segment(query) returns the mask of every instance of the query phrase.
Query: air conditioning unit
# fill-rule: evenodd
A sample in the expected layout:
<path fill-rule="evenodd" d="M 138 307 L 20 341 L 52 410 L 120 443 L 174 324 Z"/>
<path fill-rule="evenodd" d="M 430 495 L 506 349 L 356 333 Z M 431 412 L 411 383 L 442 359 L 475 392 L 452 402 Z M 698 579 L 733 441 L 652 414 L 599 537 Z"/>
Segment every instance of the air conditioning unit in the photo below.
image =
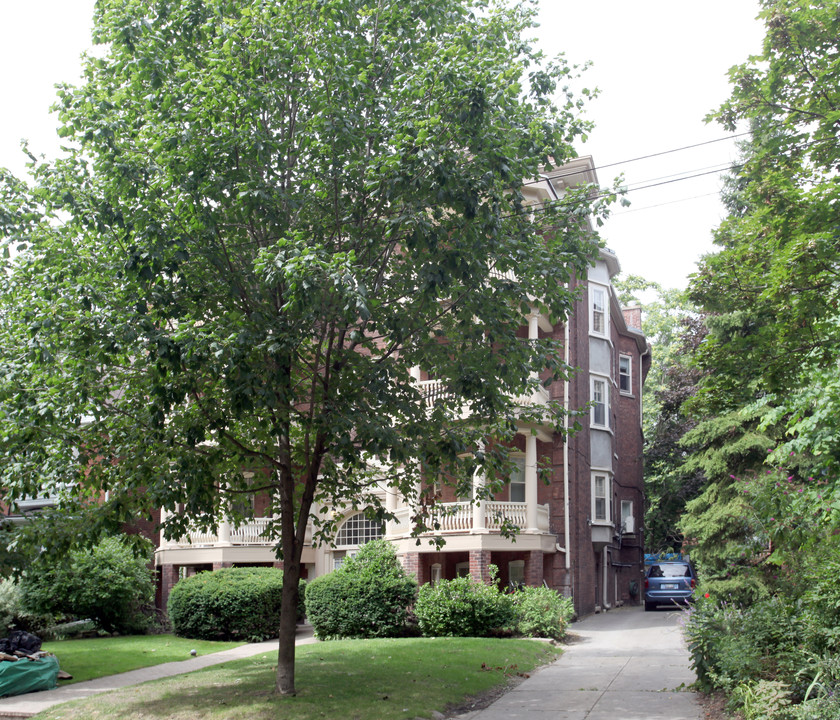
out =
<path fill-rule="evenodd" d="M 634 516 L 630 515 L 624 518 L 622 525 L 622 534 L 631 534 L 635 533 L 635 520 Z"/>

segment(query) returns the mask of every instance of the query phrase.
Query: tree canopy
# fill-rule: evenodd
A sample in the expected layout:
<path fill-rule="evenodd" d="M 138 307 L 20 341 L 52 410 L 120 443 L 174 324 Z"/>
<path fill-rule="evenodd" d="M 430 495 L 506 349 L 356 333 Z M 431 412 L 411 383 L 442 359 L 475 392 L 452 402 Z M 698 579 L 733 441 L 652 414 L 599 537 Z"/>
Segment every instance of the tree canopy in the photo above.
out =
<path fill-rule="evenodd" d="M 838 524 L 840 452 L 836 402 L 840 284 L 838 274 L 840 185 L 838 181 L 840 102 L 837 59 L 840 48 L 840 4 L 835 1 L 815 4 L 804 0 L 762 0 L 760 16 L 767 30 L 762 53 L 731 70 L 732 96 L 711 118 L 732 129 L 745 122 L 752 132 L 725 190 L 728 216 L 715 233 L 717 251 L 703 259 L 689 289 L 689 296 L 704 315 L 707 334 L 694 356 L 702 377 L 690 408 L 699 424 L 683 439 L 683 446 L 695 450 L 686 467 L 701 469 L 709 483 L 702 496 L 690 504 L 681 527 L 696 545 L 698 558 L 721 588 L 734 589 L 738 575 L 749 576 L 743 598 L 750 599 L 763 589 L 792 593 L 790 572 L 801 565 L 803 554 L 834 543 L 831 535 Z"/>
<path fill-rule="evenodd" d="M 169 538 L 248 508 L 236 498 L 264 490 L 272 496 L 270 532 L 285 566 L 277 690 L 293 693 L 294 623 L 302 544 L 314 508 L 355 506 L 382 520 L 388 514 L 373 489 L 384 481 L 408 500 L 416 499 L 422 472 L 465 486 L 480 464 L 491 480 L 505 477 L 504 443 L 480 445 L 489 436 L 505 441 L 530 411 L 515 400 L 533 390 L 539 369 L 563 378 L 569 370 L 552 340 L 524 343 L 515 335 L 524 313 L 537 310 L 561 321 L 576 299 L 569 280 L 584 273 L 597 247 L 585 221 L 607 204 L 587 187 L 569 188 L 558 201 L 527 210 L 520 186 L 573 156 L 573 145 L 590 127 L 565 85 L 575 71 L 562 57 L 547 62 L 529 43 L 535 11 L 527 4 L 473 0 L 203 0 L 104 0 L 97 4 L 94 35 L 103 52 L 86 60 L 82 85 L 60 87 L 56 108 L 67 153 L 55 162 L 34 161 L 28 183 L 7 176 L 0 203 L 0 223 L 8 256 L 3 269 L 0 394 L 2 485 L 8 503 L 47 492 L 60 496 L 50 547 L 95 536 L 156 507 L 171 511 L 163 529 Z M 411 376 L 414 366 L 433 371 L 447 395 L 429 410 Z M 334 529 L 327 518 L 315 536 L 330 542 Z M 467 405 L 473 422 L 455 422 Z M 551 408 L 558 427 L 563 408 Z"/>

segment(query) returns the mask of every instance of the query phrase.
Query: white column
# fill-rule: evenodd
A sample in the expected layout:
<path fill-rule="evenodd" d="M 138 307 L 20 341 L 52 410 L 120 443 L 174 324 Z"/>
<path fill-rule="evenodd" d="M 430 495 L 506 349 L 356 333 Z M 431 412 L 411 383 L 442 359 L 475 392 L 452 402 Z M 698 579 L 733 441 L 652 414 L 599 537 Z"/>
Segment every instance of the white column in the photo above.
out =
<path fill-rule="evenodd" d="M 386 504 L 385 502 L 386 511 L 390 513 L 395 513 L 397 506 L 397 491 L 395 488 L 385 485 L 384 489 Z M 387 521 L 385 527 L 385 532 L 386 536 L 392 535 L 394 531 L 394 521 Z"/>
<path fill-rule="evenodd" d="M 536 532 L 538 528 L 537 514 L 538 496 L 537 457 L 537 438 L 529 432 L 526 436 L 525 477 L 526 530 Z"/>
<path fill-rule="evenodd" d="M 473 476 L 473 503 L 472 526 L 472 532 L 486 532 L 486 502 L 483 498 L 479 499 L 484 486 L 484 476 L 481 469 L 477 469 Z M 481 442 L 479 448 L 482 452 L 485 446 Z"/>
<path fill-rule="evenodd" d="M 539 328 L 538 321 L 539 323 L 540 314 L 536 312 L 528 315 L 527 317 L 529 325 L 528 340 L 537 340 L 539 337 Z"/>
<path fill-rule="evenodd" d="M 419 366 L 413 366 L 410 370 L 410 376 L 415 382 L 419 382 L 421 378 L 421 371 Z"/>
<path fill-rule="evenodd" d="M 163 549 L 170 546 L 171 542 L 164 537 L 164 533 L 163 528 L 161 528 L 159 538 L 159 548 Z M 161 508 L 160 513 L 160 523 L 162 526 L 166 519 L 168 512 L 163 508 Z"/>
<path fill-rule="evenodd" d="M 229 520 L 226 515 L 218 525 L 218 539 L 217 546 L 231 546 L 231 528 Z"/>

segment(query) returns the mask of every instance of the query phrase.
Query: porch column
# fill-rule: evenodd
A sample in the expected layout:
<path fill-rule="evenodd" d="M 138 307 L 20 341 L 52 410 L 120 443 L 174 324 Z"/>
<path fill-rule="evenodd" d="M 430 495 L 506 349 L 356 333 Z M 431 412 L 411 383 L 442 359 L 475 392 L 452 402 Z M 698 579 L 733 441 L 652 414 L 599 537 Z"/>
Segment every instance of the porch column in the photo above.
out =
<path fill-rule="evenodd" d="M 528 322 L 528 337 L 529 341 L 535 341 L 539 339 L 539 321 L 540 315 L 537 311 L 527 316 Z M 532 372 L 530 377 L 536 378 L 538 373 Z"/>
<path fill-rule="evenodd" d="M 484 487 L 484 476 L 481 470 L 477 469 L 473 477 L 473 497 L 472 520 L 472 532 L 486 532 L 486 510 L 485 501 L 480 494 Z M 482 442 L 479 449 L 483 451 L 484 447 Z"/>
<path fill-rule="evenodd" d="M 397 490 L 385 484 L 384 489 L 386 502 L 385 503 L 386 511 L 390 513 L 395 513 L 397 506 Z M 390 520 L 386 522 L 385 531 L 386 536 L 392 535 L 394 530 L 395 522 Z"/>
<path fill-rule="evenodd" d="M 226 515 L 219 524 L 218 527 L 218 531 L 217 546 L 231 546 L 231 526 L 228 518 Z"/>
<path fill-rule="evenodd" d="M 525 437 L 526 454 L 525 459 L 525 476 L 526 530 L 530 532 L 538 532 L 538 527 L 537 515 L 538 495 L 537 462 L 537 438 L 529 432 Z"/>
<path fill-rule="evenodd" d="M 169 547 L 172 543 L 171 541 L 165 538 L 163 529 L 162 527 L 168 515 L 167 511 L 163 507 L 160 510 L 160 520 L 161 528 L 159 532 L 159 548 L 162 549 Z"/>

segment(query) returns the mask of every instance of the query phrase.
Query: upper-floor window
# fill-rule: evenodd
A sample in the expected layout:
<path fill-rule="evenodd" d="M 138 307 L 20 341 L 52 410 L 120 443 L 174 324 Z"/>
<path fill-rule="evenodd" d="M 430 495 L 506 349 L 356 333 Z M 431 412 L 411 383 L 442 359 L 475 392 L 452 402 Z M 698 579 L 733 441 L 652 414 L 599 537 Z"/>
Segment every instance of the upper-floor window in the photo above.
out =
<path fill-rule="evenodd" d="M 601 427 L 607 427 L 608 423 L 609 409 L 609 403 L 608 384 L 606 379 L 594 377 L 591 380 L 591 425 Z"/>
<path fill-rule="evenodd" d="M 510 490 L 510 502 L 525 502 L 525 457 L 514 457 L 513 460 L 515 467 L 511 474 L 509 486 Z"/>
<path fill-rule="evenodd" d="M 610 522 L 610 512 L 609 493 L 611 489 L 608 475 L 595 473 L 592 479 L 592 520 L 598 522 Z"/>
<path fill-rule="evenodd" d="M 592 333 L 600 335 L 608 335 L 607 290 L 604 286 L 590 285 L 590 327 Z"/>
<path fill-rule="evenodd" d="M 627 355 L 619 355 L 619 389 L 621 393 L 630 394 L 632 391 L 632 358 Z"/>

